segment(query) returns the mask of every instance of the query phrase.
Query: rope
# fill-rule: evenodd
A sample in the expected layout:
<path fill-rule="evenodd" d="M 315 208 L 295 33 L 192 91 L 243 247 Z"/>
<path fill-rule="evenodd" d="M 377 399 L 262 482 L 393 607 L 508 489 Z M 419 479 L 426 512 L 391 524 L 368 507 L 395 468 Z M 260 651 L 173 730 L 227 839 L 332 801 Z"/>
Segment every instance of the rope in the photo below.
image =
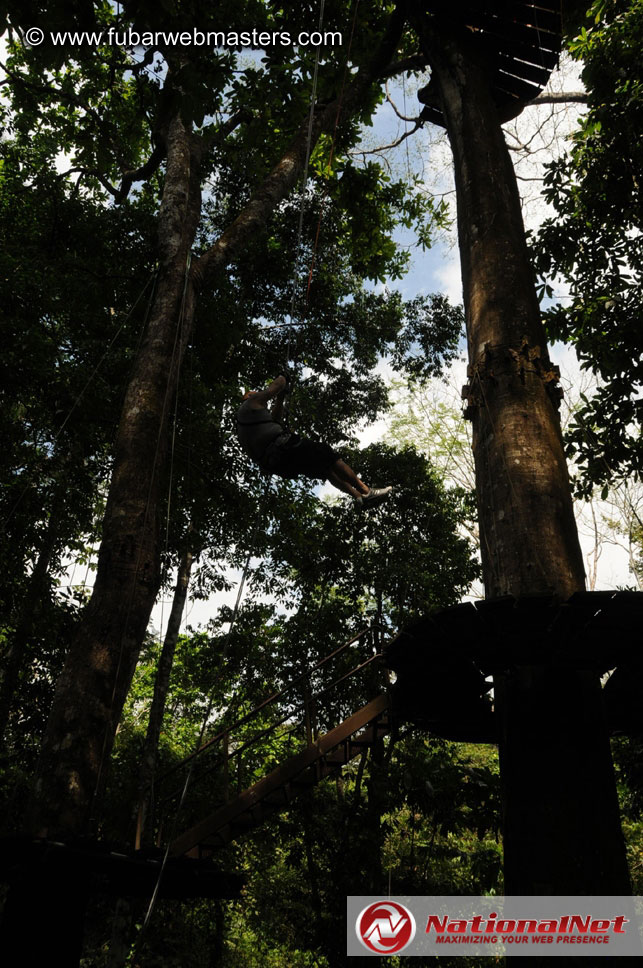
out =
<path fill-rule="evenodd" d="M 295 313 L 297 294 L 299 287 L 299 267 L 302 243 L 304 214 L 306 197 L 305 192 L 308 179 L 309 167 L 312 145 L 312 136 L 318 81 L 318 74 L 320 59 L 320 47 L 316 47 L 308 122 L 305 160 L 300 191 L 300 201 L 298 225 L 294 259 L 290 311 L 289 315 L 291 327 L 295 325 Z M 282 423 L 287 428 L 293 381 L 289 381 L 289 387 L 284 397 L 282 411 Z M 293 332 L 290 328 L 285 359 L 287 369 L 291 361 L 292 337 Z M 325 0 L 321 0 L 318 30 L 322 33 L 324 18 Z M 295 333 L 295 353 L 297 345 L 297 333 Z"/>
<path fill-rule="evenodd" d="M 169 535 L 171 511 L 171 503 L 174 480 L 174 464 L 178 418 L 179 394 L 180 387 L 179 374 L 177 374 L 173 423 L 170 452 L 170 461 L 165 529 L 164 557 L 167 562 L 169 546 Z M 185 303 L 191 258 L 191 253 L 188 253 L 181 308 L 179 320 L 179 344 L 183 345 L 184 337 L 183 327 L 184 319 L 183 307 Z M 188 435 L 186 489 L 186 499 L 189 499 L 190 487 L 191 427 L 190 419 L 191 413 L 191 404 L 188 409 Z M 161 607 L 159 625 L 158 642 L 160 647 L 159 662 L 162 653 L 165 637 L 163 633 L 166 598 L 161 594 Z M 183 624 L 185 610 L 187 605 L 190 573 L 188 568 L 186 593 L 181 618 Z M 190 374 L 189 389 L 190 405 L 192 395 L 193 375 L 192 360 L 190 355 Z M 154 789 L 154 779 L 152 775 L 152 782 L 149 794 L 149 803 L 153 803 Z M 144 821 L 141 821 L 136 837 L 142 837 Z M 191 527 L 191 522 L 186 533 L 186 548 L 188 545 Z M 140 802 L 145 803 L 145 796 Z"/>
<path fill-rule="evenodd" d="M 290 323 L 294 328 L 297 293 L 299 285 L 299 268 L 306 197 L 305 192 L 308 179 L 312 142 L 312 137 L 321 48 L 317 47 L 315 57 L 308 122 L 305 159 L 300 192 L 300 203 L 294 263 L 290 310 Z M 173 836 L 191 781 L 196 757 L 190 766 L 172 824 L 170 835 L 156 883 L 136 945 L 137 951 L 142 943 L 154 912 L 164 871 L 166 867 Z M 237 594 L 235 605 L 221 655 L 221 664 L 226 659 L 231 636 L 237 617 L 251 561 L 251 552 L 248 552 Z M 333 135 L 329 165 L 331 165 L 342 104 L 359 0 L 357 0 L 351 33 L 349 46 Z M 197 743 L 197 751 L 201 747 L 204 734 L 214 701 L 215 682 L 211 690 L 207 709 L 202 724 Z M 318 29 L 321 34 L 323 29 L 325 0 L 320 0 L 320 11 Z M 286 351 L 286 363 L 290 364 L 293 339 L 291 328 Z M 286 423 L 289 408 L 290 390 L 284 398 L 283 415 L 283 422 Z M 260 525 L 259 522 L 250 545 L 254 546 L 255 540 Z M 319 229 L 318 225 L 315 249 L 318 241 Z M 309 274 L 308 290 L 310 286 L 310 272 Z"/>
<path fill-rule="evenodd" d="M 178 417 L 179 387 L 180 371 L 177 375 L 175 398 L 175 402 L 170 454 L 170 464 L 168 490 L 166 522 L 165 543 L 165 551 L 167 552 L 169 541 L 169 530 L 174 467 L 176 436 Z M 183 329 L 184 319 L 184 309 L 187 292 L 187 288 L 191 263 L 191 252 L 189 252 L 187 258 L 184 283 L 179 320 L 179 343 L 182 344 L 184 337 Z M 179 354 L 179 372 L 181 364 L 181 354 Z"/>
<path fill-rule="evenodd" d="M 354 10 L 345 65 L 335 118 L 328 162 L 326 167 L 327 175 L 331 172 L 344 97 L 351 53 L 359 5 L 359 0 L 356 0 Z M 295 327 L 293 341 L 293 328 L 289 332 L 289 338 L 287 346 L 286 362 L 290 364 L 291 356 L 291 348 L 294 341 L 295 355 L 297 355 L 299 336 L 298 324 L 294 319 L 296 288 L 298 281 L 297 265 L 299 257 L 299 249 L 301 245 L 301 231 L 303 223 L 304 197 L 302 189 L 302 205 L 300 211 L 299 233 L 298 238 L 290 318 L 290 326 Z M 306 288 L 306 310 L 310 302 L 310 292 L 317 252 L 319 245 L 321 225 L 323 217 L 325 203 L 328 197 L 328 188 L 327 186 L 321 201 L 320 212 L 316 228 L 311 259 Z M 292 379 L 284 399 L 283 408 L 283 424 L 287 427 L 289 414 L 292 389 Z M 309 144 L 312 131 L 312 103 L 311 108 L 309 135 Z M 305 181 L 307 180 L 308 160 L 307 154 Z"/>
<path fill-rule="evenodd" d="M 290 364 L 294 342 L 294 356 L 297 356 L 299 337 L 298 322 L 295 318 L 295 305 L 299 279 L 299 266 L 302 237 L 305 200 L 305 187 L 307 183 L 312 137 L 312 129 L 316 96 L 319 53 L 319 47 L 316 53 L 309 119 L 308 136 L 305 166 L 301 191 L 301 200 L 294 266 L 290 313 L 289 334 L 286 352 L 286 365 Z M 349 41 L 331 142 L 331 147 L 327 167 L 328 174 L 332 167 L 339 123 L 342 109 L 359 5 L 359 0 L 356 0 L 354 10 Z M 327 188 L 322 199 L 320 215 L 317 224 L 313 246 L 313 250 L 306 288 L 306 310 L 309 305 L 311 284 L 318 245 L 324 204 L 328 196 Z M 282 422 L 287 429 L 289 416 L 293 379 L 289 383 L 289 388 L 284 398 Z M 319 28 L 322 32 L 325 0 L 321 0 Z"/>
<path fill-rule="evenodd" d="M 335 149 L 340 116 L 342 110 L 351 52 L 360 0 L 356 0 L 344 71 L 336 115 L 331 143 L 331 148 L 327 165 L 327 174 L 330 175 Z M 320 208 L 320 213 L 317 224 L 310 268 L 309 270 L 306 294 L 306 306 L 308 307 L 312 280 L 324 210 L 324 204 L 328 196 L 328 188 L 326 188 Z"/>
<path fill-rule="evenodd" d="M 320 47 L 317 47 L 315 57 L 308 123 L 305 161 L 300 192 L 300 206 L 297 236 L 295 252 L 290 311 L 290 320 L 294 321 L 296 300 L 299 281 L 299 265 L 303 232 L 303 225 L 305 206 L 305 191 L 308 179 L 309 167 L 312 144 L 312 136 L 318 79 L 318 73 L 320 58 Z M 322 33 L 324 16 L 325 0 L 321 0 L 318 30 Z M 286 363 L 290 362 L 291 341 L 289 337 L 286 356 Z"/>
<path fill-rule="evenodd" d="M 196 754 L 202 749 L 203 739 L 214 703 L 216 690 L 220 676 L 218 675 L 211 689 L 206 710 L 202 723 L 194 752 L 191 756 L 192 761 L 186 777 L 177 808 L 173 817 L 167 844 L 156 882 L 135 947 L 136 952 L 140 949 L 155 909 L 162 880 L 168 861 L 170 848 L 177 826 L 179 817 L 191 783 L 196 761 Z M 249 551 L 245 561 L 229 626 L 225 637 L 220 660 L 220 671 L 224 662 L 227 657 L 233 629 L 237 619 L 253 553 Z M 261 518 L 259 515 L 249 546 L 254 547 L 261 527 Z"/>

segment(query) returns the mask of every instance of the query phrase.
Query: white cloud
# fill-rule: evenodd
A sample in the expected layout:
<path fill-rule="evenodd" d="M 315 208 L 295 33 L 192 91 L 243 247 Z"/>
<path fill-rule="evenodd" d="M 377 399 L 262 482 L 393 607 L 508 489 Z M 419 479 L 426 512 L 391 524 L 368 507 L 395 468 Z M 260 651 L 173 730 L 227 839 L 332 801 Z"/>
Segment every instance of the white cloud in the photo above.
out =
<path fill-rule="evenodd" d="M 461 304 L 463 297 L 461 270 L 459 256 L 457 250 L 446 250 L 444 259 L 437 264 L 432 272 L 432 276 L 439 288 L 439 291 L 447 295 L 450 301 L 454 304 Z"/>

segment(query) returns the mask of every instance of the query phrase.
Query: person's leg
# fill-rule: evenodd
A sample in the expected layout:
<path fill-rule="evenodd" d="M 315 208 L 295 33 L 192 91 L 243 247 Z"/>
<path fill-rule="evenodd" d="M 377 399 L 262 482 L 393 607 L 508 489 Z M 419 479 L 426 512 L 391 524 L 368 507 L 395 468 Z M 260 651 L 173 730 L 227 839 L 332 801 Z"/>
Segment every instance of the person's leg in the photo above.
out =
<path fill-rule="evenodd" d="M 336 473 L 334 469 L 329 469 L 327 477 L 328 481 L 335 487 L 342 492 L 350 494 L 352 497 L 357 498 L 361 496 L 364 492 L 359 491 L 345 480 L 344 480 Z"/>
<path fill-rule="evenodd" d="M 368 494 L 370 489 L 343 460 L 339 459 L 332 466 L 328 473 L 328 479 L 331 484 L 341 491 L 347 493 L 356 498 Z"/>

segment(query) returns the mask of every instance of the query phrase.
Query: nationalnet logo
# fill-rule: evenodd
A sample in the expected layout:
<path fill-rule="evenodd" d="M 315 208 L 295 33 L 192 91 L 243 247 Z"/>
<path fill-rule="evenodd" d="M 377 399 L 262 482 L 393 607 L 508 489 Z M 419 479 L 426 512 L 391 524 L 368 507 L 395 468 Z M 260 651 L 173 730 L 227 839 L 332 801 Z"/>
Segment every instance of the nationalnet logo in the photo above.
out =
<path fill-rule="evenodd" d="M 437 944 L 482 944 L 486 943 L 521 944 L 609 944 L 611 933 L 626 934 L 625 924 L 630 920 L 623 915 L 608 919 L 572 914 L 553 919 L 519 918 L 500 918 L 494 910 L 487 918 L 477 915 L 470 919 L 443 917 L 429 914 L 425 930 L 428 936 L 433 930 Z"/>
<path fill-rule="evenodd" d="M 364 908 L 356 920 L 355 926 L 357 937 L 363 946 L 372 952 L 389 955 L 399 953 L 413 941 L 417 929 L 414 917 L 410 910 L 400 903 L 389 901 L 378 901 Z"/>
<path fill-rule="evenodd" d="M 405 957 L 476 957 L 499 958 L 503 956 L 552 957 L 583 955 L 599 962 L 601 957 L 636 956 L 643 965 L 643 898 L 607 896 L 406 896 L 383 899 L 371 896 L 349 896 L 347 900 L 347 955 L 352 956 L 395 956 L 401 954 Z"/>

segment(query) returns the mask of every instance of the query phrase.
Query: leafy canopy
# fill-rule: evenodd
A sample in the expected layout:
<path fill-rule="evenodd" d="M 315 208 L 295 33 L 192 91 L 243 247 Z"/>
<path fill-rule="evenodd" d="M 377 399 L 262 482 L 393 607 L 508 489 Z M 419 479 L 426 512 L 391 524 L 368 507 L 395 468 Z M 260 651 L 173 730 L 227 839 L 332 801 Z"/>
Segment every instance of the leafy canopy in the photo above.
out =
<path fill-rule="evenodd" d="M 538 235 L 534 249 L 536 268 L 552 294 L 551 280 L 558 275 L 570 292 L 570 300 L 547 311 L 546 320 L 550 336 L 573 344 L 584 367 L 592 369 L 602 381 L 597 393 L 580 406 L 567 436 L 568 451 L 581 470 L 583 490 L 590 492 L 592 484 L 604 484 L 616 476 L 640 472 L 643 449 L 640 427 L 643 416 L 643 318 L 640 294 L 643 281 L 643 201 L 641 179 L 643 168 L 643 60 L 643 2 L 639 0 L 600 0 L 591 6 L 584 26 L 570 44 L 571 53 L 583 63 L 582 77 L 588 92 L 589 110 L 581 122 L 570 152 L 549 167 L 545 180 L 545 195 L 556 211 L 556 216 L 546 221 Z"/>

